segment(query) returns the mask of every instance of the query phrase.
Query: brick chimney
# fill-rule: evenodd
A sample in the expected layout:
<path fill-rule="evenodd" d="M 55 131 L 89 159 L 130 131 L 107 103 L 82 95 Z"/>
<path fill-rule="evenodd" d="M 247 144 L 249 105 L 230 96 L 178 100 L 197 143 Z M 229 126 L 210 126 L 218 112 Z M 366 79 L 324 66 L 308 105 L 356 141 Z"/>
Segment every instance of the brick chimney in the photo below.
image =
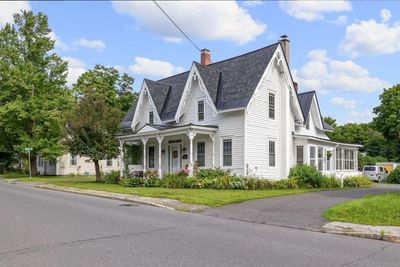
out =
<path fill-rule="evenodd" d="M 211 57 L 210 50 L 206 49 L 202 49 L 201 52 L 201 54 L 200 61 L 202 65 L 209 65 L 211 62 Z"/>
<path fill-rule="evenodd" d="M 284 54 L 287 62 L 289 66 L 289 40 L 287 35 L 282 35 L 280 40 L 279 41 L 283 49 Z"/>

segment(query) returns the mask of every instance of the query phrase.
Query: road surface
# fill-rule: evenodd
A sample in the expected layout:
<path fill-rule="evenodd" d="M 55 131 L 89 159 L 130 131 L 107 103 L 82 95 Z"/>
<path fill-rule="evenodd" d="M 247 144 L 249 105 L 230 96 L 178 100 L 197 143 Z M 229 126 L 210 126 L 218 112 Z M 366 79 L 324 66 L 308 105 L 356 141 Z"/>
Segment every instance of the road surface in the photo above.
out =
<path fill-rule="evenodd" d="M 193 266 L 354 266 L 399 266 L 400 258 L 400 245 L 380 241 L 363 239 L 247 222 L 198 214 L 188 213 L 141 205 L 128 205 L 124 202 L 34 188 L 26 186 L 0 183 L 0 266 Z"/>

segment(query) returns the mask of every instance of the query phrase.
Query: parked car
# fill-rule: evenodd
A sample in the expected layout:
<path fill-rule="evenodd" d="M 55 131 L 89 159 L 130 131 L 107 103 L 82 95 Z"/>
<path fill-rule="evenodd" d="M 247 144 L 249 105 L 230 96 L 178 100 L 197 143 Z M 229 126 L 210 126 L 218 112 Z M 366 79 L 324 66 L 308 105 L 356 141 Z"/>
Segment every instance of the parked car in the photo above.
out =
<path fill-rule="evenodd" d="M 379 182 L 386 179 L 388 175 L 388 172 L 384 167 L 380 166 L 364 166 L 362 174 L 371 180 Z"/>

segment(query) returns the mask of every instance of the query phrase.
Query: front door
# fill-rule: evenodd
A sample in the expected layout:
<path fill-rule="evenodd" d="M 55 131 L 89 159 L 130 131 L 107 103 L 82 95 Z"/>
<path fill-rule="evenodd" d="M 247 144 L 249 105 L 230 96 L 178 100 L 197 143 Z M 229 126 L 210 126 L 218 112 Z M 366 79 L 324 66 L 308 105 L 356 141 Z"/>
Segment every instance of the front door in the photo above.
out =
<path fill-rule="evenodd" d="M 180 148 L 180 144 L 175 144 L 170 146 L 170 172 L 176 172 L 181 169 L 181 157 Z"/>

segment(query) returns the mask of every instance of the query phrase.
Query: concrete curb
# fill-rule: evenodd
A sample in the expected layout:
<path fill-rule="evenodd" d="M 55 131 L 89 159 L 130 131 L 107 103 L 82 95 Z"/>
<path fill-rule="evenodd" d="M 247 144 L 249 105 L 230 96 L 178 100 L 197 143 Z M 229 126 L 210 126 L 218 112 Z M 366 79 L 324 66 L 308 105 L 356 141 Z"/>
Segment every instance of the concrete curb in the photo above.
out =
<path fill-rule="evenodd" d="M 396 243 L 400 243 L 400 227 L 388 226 L 375 226 L 355 224 L 351 223 L 339 222 L 331 222 L 326 224 L 322 227 L 322 231 L 328 233 L 347 235 L 351 236 L 358 237 L 373 239 L 387 241 Z"/>
<path fill-rule="evenodd" d="M 184 203 L 180 201 L 172 199 L 161 198 L 143 197 L 135 195 L 122 194 L 103 191 L 91 190 L 74 188 L 70 187 L 63 187 L 50 184 L 44 184 L 26 183 L 20 182 L 16 180 L 5 180 L 9 183 L 16 184 L 20 184 L 37 188 L 52 190 L 71 193 L 92 196 L 123 201 L 138 204 L 148 205 L 163 208 L 172 210 L 187 211 L 195 213 L 200 213 L 209 206 L 197 205 Z"/>

